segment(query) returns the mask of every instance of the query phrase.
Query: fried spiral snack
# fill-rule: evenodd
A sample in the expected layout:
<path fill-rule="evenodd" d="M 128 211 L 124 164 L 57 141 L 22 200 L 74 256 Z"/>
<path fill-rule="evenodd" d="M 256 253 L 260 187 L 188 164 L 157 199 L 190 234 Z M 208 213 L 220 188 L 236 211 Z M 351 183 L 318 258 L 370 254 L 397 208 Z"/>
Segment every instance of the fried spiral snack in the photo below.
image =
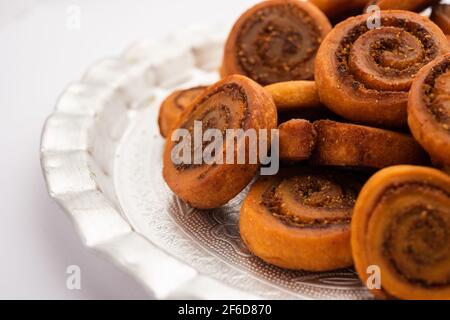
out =
<path fill-rule="evenodd" d="M 184 112 L 177 128 L 188 130 L 190 138 L 194 140 L 195 121 L 201 121 L 202 131 L 209 129 L 218 129 L 224 136 L 227 129 L 255 129 L 258 133 L 259 129 L 272 129 L 277 127 L 277 114 L 275 105 L 270 95 L 258 84 L 244 76 L 234 75 L 224 79 L 209 88 L 195 100 L 193 104 Z M 172 155 L 179 142 L 167 139 L 163 161 L 163 176 L 166 182 L 173 192 L 193 207 L 204 209 L 216 208 L 225 204 L 240 192 L 251 180 L 255 175 L 259 167 L 257 163 L 253 164 L 246 160 L 244 164 L 239 164 L 235 160 L 232 165 L 225 162 L 221 164 L 214 163 L 208 164 L 200 158 L 200 163 L 195 163 L 195 153 L 198 147 L 202 153 L 205 148 L 204 141 L 191 143 L 191 163 L 174 163 Z M 225 137 L 221 150 L 225 154 L 227 147 L 228 141 Z M 249 145 L 245 144 L 245 151 L 246 159 L 249 159 Z M 236 156 L 239 141 L 235 141 L 233 150 Z M 270 140 L 266 143 L 270 148 Z M 262 138 L 257 134 L 258 141 Z"/>
<path fill-rule="evenodd" d="M 450 176 L 433 168 L 409 166 L 396 166 L 379 171 L 367 182 L 361 191 L 355 206 L 351 226 L 351 245 L 356 269 L 362 281 L 367 284 L 369 279 L 368 266 L 378 266 L 381 273 L 381 289 L 370 288 L 377 297 L 393 297 L 405 299 L 450 299 Z"/>
<path fill-rule="evenodd" d="M 428 156 L 416 141 L 408 135 L 392 131 L 364 126 L 337 122 L 326 120 L 314 121 L 314 129 L 317 135 L 317 141 L 313 152 L 310 159 L 310 164 L 316 165 L 339 166 L 344 166 L 380 169 L 386 167 L 399 164 L 428 164 L 429 160 Z"/>
<path fill-rule="evenodd" d="M 441 165 L 450 165 L 450 54 L 447 54 L 436 61 L 423 68 L 416 78 L 410 91 L 408 105 L 408 123 L 413 135 L 416 139 L 431 156 L 434 161 Z"/>
<path fill-rule="evenodd" d="M 426 64 L 448 51 L 450 47 L 446 37 L 438 27 L 428 19 L 412 12 L 394 10 L 381 12 L 381 28 L 370 30 L 367 26 L 368 14 L 348 19 L 335 27 L 327 36 L 319 49 L 316 60 L 315 78 L 320 99 L 328 107 L 341 116 L 352 121 L 386 127 L 400 127 L 405 126 L 407 117 L 406 113 L 408 92 L 415 74 Z"/>
<path fill-rule="evenodd" d="M 177 90 L 171 94 L 162 102 L 159 113 L 158 119 L 158 123 L 160 131 L 161 136 L 166 137 L 169 133 L 172 128 L 178 121 L 180 117 L 183 112 L 200 94 L 206 90 L 207 86 L 198 86 L 192 88 L 181 90 Z"/>
<path fill-rule="evenodd" d="M 263 176 L 251 187 L 250 191 L 241 208 L 240 221 L 240 231 L 242 239 L 251 252 L 263 260 L 278 267 L 296 270 L 321 271 L 331 270 L 352 265 L 352 258 L 350 246 L 350 223 L 353 207 L 361 186 L 361 181 L 355 177 L 355 173 L 350 173 L 320 169 L 286 169 L 275 176 Z"/>
<path fill-rule="evenodd" d="M 369 5 L 376 5 L 382 10 L 391 10 L 395 9 L 399 10 L 403 10 L 419 12 L 434 4 L 439 2 L 441 0 L 374 0 L 369 3 Z"/>
<path fill-rule="evenodd" d="M 442 30 L 445 34 L 450 35 L 450 4 L 440 4 L 433 7 L 431 18 Z"/>
<path fill-rule="evenodd" d="M 270 0 L 261 2 L 244 13 L 235 24 L 226 42 L 223 62 L 221 70 L 222 77 L 233 74 L 241 74 L 251 78 L 257 82 L 263 85 L 292 80 L 308 80 L 314 77 L 314 61 L 317 50 L 326 34 L 331 30 L 331 26 L 325 15 L 316 7 L 312 4 L 298 0 Z"/>

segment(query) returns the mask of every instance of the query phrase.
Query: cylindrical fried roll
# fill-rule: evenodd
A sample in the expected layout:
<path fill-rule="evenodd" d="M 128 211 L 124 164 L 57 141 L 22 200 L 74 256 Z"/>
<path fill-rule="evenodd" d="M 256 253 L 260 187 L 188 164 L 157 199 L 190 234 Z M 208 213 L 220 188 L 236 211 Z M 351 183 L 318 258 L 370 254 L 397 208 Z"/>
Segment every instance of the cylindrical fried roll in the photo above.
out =
<path fill-rule="evenodd" d="M 222 76 L 234 74 L 241 74 L 249 77 L 263 85 L 292 80 L 308 80 L 314 77 L 314 61 L 317 50 L 326 34 L 331 30 L 331 26 L 325 15 L 316 7 L 312 4 L 298 0 L 268 0 L 260 3 L 250 9 L 241 16 L 235 24 L 229 36 L 225 46 L 224 58 L 221 70 Z"/>
<path fill-rule="evenodd" d="M 408 122 L 413 135 L 416 139 L 431 156 L 434 161 L 442 165 L 450 165 L 450 53 L 437 60 L 421 70 L 413 84 L 409 95 L 408 106 Z"/>
<path fill-rule="evenodd" d="M 174 161 L 173 156 L 180 152 L 182 141 L 174 141 L 169 137 L 165 145 L 163 164 L 163 177 L 172 191 L 182 199 L 194 207 L 202 209 L 216 208 L 225 204 L 245 188 L 255 175 L 259 167 L 258 163 L 250 163 L 250 152 L 257 152 L 250 149 L 250 144 L 242 141 L 246 139 L 246 135 L 237 135 L 230 141 L 226 136 L 228 129 L 242 129 L 244 134 L 250 129 L 254 129 L 257 147 L 261 138 L 259 129 L 274 129 L 277 125 L 277 112 L 273 100 L 266 90 L 255 82 L 243 76 L 235 75 L 226 78 L 210 87 L 194 101 L 192 105 L 183 114 L 177 126 L 180 131 L 188 132 L 191 141 L 189 161 Z M 199 123 L 203 134 L 209 129 L 218 129 L 223 137 L 223 144 L 219 146 L 219 150 L 209 150 L 213 157 L 223 155 L 221 163 L 205 162 L 204 154 L 209 145 L 205 145 L 205 141 L 196 141 L 195 130 Z M 236 155 L 243 150 L 245 154 L 245 163 L 239 164 L 236 160 Z M 232 154 L 233 164 L 228 164 L 229 149 L 235 154 Z M 196 154 L 200 154 L 201 159 L 197 159 Z M 233 143 L 231 148 L 227 147 L 229 143 Z M 266 141 L 268 147 L 270 147 L 270 141 Z"/>
<path fill-rule="evenodd" d="M 167 136 L 172 128 L 178 121 L 180 117 L 183 112 L 194 100 L 197 97 L 203 92 L 204 92 L 207 86 L 199 86 L 191 88 L 182 90 L 177 90 L 168 96 L 161 104 L 158 118 L 158 122 L 160 133 L 163 137 Z"/>
<path fill-rule="evenodd" d="M 414 139 L 408 135 L 392 131 L 364 126 L 337 122 L 326 120 L 320 120 L 313 123 L 317 136 L 317 141 L 314 150 L 310 159 L 310 163 L 315 165 L 344 166 L 380 169 L 386 167 L 399 164 L 429 164 L 429 159 L 426 153 Z"/>
<path fill-rule="evenodd" d="M 304 110 L 323 108 L 318 95 L 316 85 L 314 81 L 288 81 L 273 84 L 265 87 L 272 96 L 279 112 L 288 112 L 306 109 Z"/>
<path fill-rule="evenodd" d="M 313 3 L 327 15 L 330 19 L 335 20 L 339 17 L 345 16 L 349 17 L 347 16 L 358 11 L 361 11 L 357 13 L 362 13 L 362 11 L 367 4 L 368 0 L 309 0 L 309 2 Z"/>
<path fill-rule="evenodd" d="M 382 10 L 394 10 L 392 9 L 420 12 L 430 6 L 439 2 L 441 0 L 373 0 L 369 2 L 369 5 L 376 5 Z"/>
<path fill-rule="evenodd" d="M 351 226 L 351 245 L 356 269 L 361 279 L 377 297 L 394 297 L 404 299 L 450 299 L 450 176 L 433 168 L 409 166 L 395 166 L 379 171 L 363 186 L 355 206 Z M 381 287 L 376 286 L 376 276 Z"/>
<path fill-rule="evenodd" d="M 349 120 L 384 127 L 402 127 L 406 125 L 407 119 L 406 113 L 408 92 L 414 77 L 423 66 L 448 51 L 450 47 L 446 37 L 438 27 L 427 18 L 412 12 L 393 10 L 381 12 L 381 27 L 377 29 L 369 29 L 367 25 L 369 15 L 363 15 L 349 19 L 341 23 L 330 32 L 319 49 L 316 61 L 316 67 L 315 78 L 320 100 L 337 114 Z"/>
<path fill-rule="evenodd" d="M 301 119 L 294 119 L 284 123 L 279 126 L 279 141 L 280 159 L 288 161 L 302 161 L 308 159 L 311 155 L 316 143 L 316 132 L 311 122 Z"/>
<path fill-rule="evenodd" d="M 242 205 L 240 219 L 240 231 L 242 239 L 251 252 L 263 260 L 278 267 L 296 270 L 323 271 L 346 267 L 352 265 L 352 259 L 350 247 L 350 221 L 355 200 L 361 187 L 361 181 L 355 177 L 355 173 L 347 173 L 334 170 L 302 168 L 304 169 L 286 169 L 276 176 L 262 177 L 252 186 L 247 197 Z"/>
<path fill-rule="evenodd" d="M 450 4 L 440 4 L 433 7 L 431 18 L 442 30 L 445 34 L 449 35 L 450 33 Z"/>

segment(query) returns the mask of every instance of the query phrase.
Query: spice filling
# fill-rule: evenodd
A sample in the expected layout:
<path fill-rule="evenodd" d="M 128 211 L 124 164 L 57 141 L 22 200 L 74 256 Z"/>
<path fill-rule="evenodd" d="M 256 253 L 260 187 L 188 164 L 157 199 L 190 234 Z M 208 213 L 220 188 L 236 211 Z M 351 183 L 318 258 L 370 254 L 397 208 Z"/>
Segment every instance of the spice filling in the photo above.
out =
<path fill-rule="evenodd" d="M 326 227 L 332 225 L 344 225 L 349 223 L 351 219 L 352 210 L 361 186 L 360 182 L 346 174 L 320 173 L 304 173 L 292 177 L 279 180 L 267 189 L 262 195 L 262 204 L 277 218 L 290 225 L 301 228 Z"/>
<path fill-rule="evenodd" d="M 322 29 L 309 14 L 294 4 L 284 4 L 262 8 L 246 20 L 238 34 L 236 42 L 237 57 L 240 66 L 247 76 L 264 85 L 285 81 L 303 79 L 311 79 L 314 73 L 313 66 L 315 54 L 322 40 Z"/>
<path fill-rule="evenodd" d="M 379 29 L 369 30 L 365 22 L 353 27 L 342 40 L 335 54 L 339 75 L 349 86 L 356 90 L 374 89 L 389 92 L 408 91 L 411 85 L 414 76 L 418 70 L 436 57 L 438 53 L 438 49 L 432 36 L 429 31 L 418 23 L 408 20 L 391 17 L 382 17 L 381 22 L 382 27 Z"/>

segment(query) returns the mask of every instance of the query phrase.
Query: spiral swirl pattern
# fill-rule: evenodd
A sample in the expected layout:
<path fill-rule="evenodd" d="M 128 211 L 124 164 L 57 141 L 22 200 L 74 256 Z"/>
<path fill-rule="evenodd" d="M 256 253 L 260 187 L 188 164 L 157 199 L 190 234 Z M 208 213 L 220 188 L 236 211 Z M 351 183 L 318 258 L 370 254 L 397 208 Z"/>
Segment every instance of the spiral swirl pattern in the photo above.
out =
<path fill-rule="evenodd" d="M 238 73 L 245 75 L 263 85 L 292 80 L 305 80 L 312 79 L 314 75 L 314 61 L 315 55 L 324 37 L 331 29 L 331 25 L 325 16 L 318 8 L 311 4 L 296 0 L 273 0 L 260 3 L 242 15 L 233 28 L 227 41 L 222 69 L 222 76 Z"/>
<path fill-rule="evenodd" d="M 349 19 L 337 26 L 326 38 L 318 53 L 316 61 L 316 81 L 321 101 L 338 114 L 350 120 L 379 126 L 400 127 L 406 125 L 406 110 L 408 93 L 414 77 L 421 68 L 450 49 L 447 39 L 440 29 L 426 18 L 411 12 L 393 10 L 382 12 L 381 17 L 381 27 L 377 29 L 369 29 L 367 25 L 368 15 L 363 15 Z"/>
<path fill-rule="evenodd" d="M 378 296 L 392 296 L 405 299 L 450 299 L 450 177 L 438 170 L 424 167 L 404 166 L 386 168 L 373 176 L 362 189 L 355 206 L 352 224 L 352 247 L 356 267 L 363 281 L 367 280 L 367 267 L 374 264 L 380 268 L 382 288 L 373 292 Z"/>
<path fill-rule="evenodd" d="M 267 262 L 283 268 L 316 271 L 323 271 L 346 267 L 352 265 L 352 259 L 350 247 L 350 223 L 353 207 L 364 177 L 353 172 L 347 173 L 334 170 L 303 168 L 301 169 L 285 169 L 276 176 L 268 177 L 261 177 L 252 187 L 241 208 L 240 223 L 241 236 L 248 247 L 254 254 Z"/>
<path fill-rule="evenodd" d="M 256 129 L 274 129 L 277 124 L 277 114 L 276 107 L 270 95 L 259 85 L 246 77 L 234 75 L 220 81 L 206 90 L 182 115 L 176 128 L 187 130 L 190 136 L 190 145 L 191 157 L 188 163 L 173 162 L 172 153 L 185 140 L 175 141 L 167 139 L 164 154 L 163 177 L 174 193 L 193 206 L 202 209 L 216 208 L 225 204 L 240 192 L 251 181 L 260 165 L 248 161 L 244 164 L 229 164 L 225 163 L 227 148 L 227 140 L 224 136 L 227 129 Z M 206 163 L 203 158 L 196 159 L 197 154 L 203 155 L 204 150 L 210 142 L 205 142 L 203 135 L 207 129 L 217 129 L 222 133 L 223 141 L 215 152 L 223 153 L 223 162 L 210 164 Z M 196 121 L 200 121 L 201 127 L 200 137 L 196 136 L 194 130 Z M 249 159 L 249 148 L 245 148 L 245 159 Z M 235 151 L 239 145 L 237 141 L 234 146 Z M 257 134 L 257 144 L 260 138 Z M 196 142 L 198 138 L 203 139 Z"/>

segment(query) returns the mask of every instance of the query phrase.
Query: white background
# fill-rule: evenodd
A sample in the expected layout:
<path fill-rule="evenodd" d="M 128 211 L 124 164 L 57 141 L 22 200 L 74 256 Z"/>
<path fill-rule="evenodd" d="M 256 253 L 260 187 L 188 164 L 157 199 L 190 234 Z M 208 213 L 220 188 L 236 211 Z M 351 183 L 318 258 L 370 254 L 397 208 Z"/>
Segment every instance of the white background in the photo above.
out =
<path fill-rule="evenodd" d="M 0 231 L 0 299 L 82 299 L 149 298 L 145 291 L 130 277 L 85 249 L 75 233 L 70 221 L 58 206 L 48 197 L 39 162 L 39 147 L 41 130 L 46 117 L 51 113 L 58 96 L 68 83 L 79 78 L 89 65 L 102 57 L 117 55 L 133 41 L 149 38 L 157 39 L 191 24 L 211 25 L 233 21 L 256 0 L 127 0 L 76 0 L 72 1 L 56 0 L 0 0 L 0 204 L 1 208 Z M 82 289 L 71 291 L 66 288 L 66 267 L 73 264 L 80 265 L 82 273 Z M 66 28 L 67 8 L 76 4 L 81 10 L 81 29 L 76 31 Z"/>

